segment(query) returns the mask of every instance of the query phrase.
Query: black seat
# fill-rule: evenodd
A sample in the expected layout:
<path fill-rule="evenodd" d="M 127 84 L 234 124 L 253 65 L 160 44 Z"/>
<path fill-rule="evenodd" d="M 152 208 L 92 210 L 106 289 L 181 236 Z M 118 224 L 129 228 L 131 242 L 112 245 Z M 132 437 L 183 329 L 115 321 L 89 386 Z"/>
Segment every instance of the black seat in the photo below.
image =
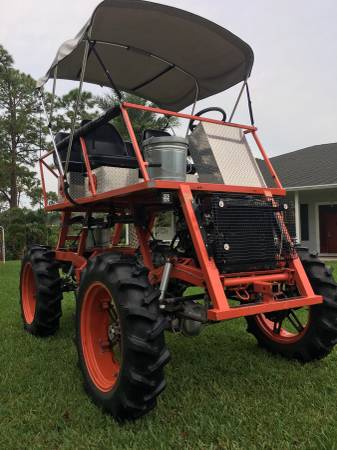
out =
<path fill-rule="evenodd" d="M 111 123 L 107 123 L 91 131 L 85 136 L 86 145 L 92 169 L 102 166 L 137 168 L 138 164 L 133 151 L 130 147 L 126 145 L 116 128 Z M 82 121 L 81 126 L 85 125 L 90 121 Z"/>
<path fill-rule="evenodd" d="M 98 128 L 92 129 L 86 133 L 84 137 L 91 166 L 92 170 L 93 169 L 103 166 L 133 168 L 138 168 L 138 163 L 133 151 L 133 147 L 125 144 L 116 128 L 110 123 L 101 124 Z M 83 159 L 79 138 L 75 138 L 71 150 L 69 166 L 68 170 L 76 172 L 85 172 L 86 171 Z M 58 147 L 61 159 L 64 165 L 66 160 L 67 148 L 67 139 L 69 135 L 65 133 L 57 133 L 55 140 Z M 90 121 L 85 119 L 81 124 L 81 128 L 87 125 Z"/>
<path fill-rule="evenodd" d="M 170 136 L 172 135 L 168 132 L 163 130 L 155 129 L 147 129 L 143 131 L 142 140 L 143 141 L 152 137 L 161 137 Z"/>

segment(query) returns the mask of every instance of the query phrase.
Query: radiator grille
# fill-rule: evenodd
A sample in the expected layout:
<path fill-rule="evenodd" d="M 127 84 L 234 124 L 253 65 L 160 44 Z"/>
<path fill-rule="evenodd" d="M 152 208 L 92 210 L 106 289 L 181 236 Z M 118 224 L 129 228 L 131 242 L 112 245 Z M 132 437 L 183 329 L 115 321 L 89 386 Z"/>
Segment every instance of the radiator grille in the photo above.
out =
<path fill-rule="evenodd" d="M 203 198 L 199 201 L 200 218 L 205 234 L 206 244 L 210 255 L 213 256 L 220 272 L 225 273 L 260 270 L 274 269 L 280 261 L 296 257 L 295 244 L 295 226 L 293 205 L 284 198 L 269 198 L 253 195 L 252 196 L 214 194 Z"/>

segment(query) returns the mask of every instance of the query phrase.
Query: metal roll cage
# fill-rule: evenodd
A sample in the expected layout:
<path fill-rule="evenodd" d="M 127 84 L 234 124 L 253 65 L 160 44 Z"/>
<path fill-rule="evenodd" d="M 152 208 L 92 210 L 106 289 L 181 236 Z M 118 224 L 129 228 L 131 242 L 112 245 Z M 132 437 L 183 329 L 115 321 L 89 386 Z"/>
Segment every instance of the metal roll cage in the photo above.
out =
<path fill-rule="evenodd" d="M 85 42 L 85 49 L 82 61 L 79 84 L 78 93 L 75 106 L 74 115 L 72 120 L 70 136 L 67 138 L 68 144 L 65 166 L 63 167 L 61 160 L 52 130 L 53 110 L 56 92 L 57 74 L 57 66 L 55 67 L 53 80 L 52 97 L 50 114 L 48 115 L 44 101 L 43 94 L 43 87 L 39 88 L 41 104 L 52 142 L 58 165 L 63 180 L 64 192 L 71 203 L 76 204 L 75 200 L 70 197 L 68 190 L 69 187 L 66 179 L 72 146 L 74 138 L 85 134 L 87 130 L 86 126 L 75 130 L 79 104 L 81 99 L 87 62 L 91 54 L 94 54 L 99 65 L 106 75 L 108 81 L 113 91 L 118 99 L 118 106 L 121 106 L 123 97 L 122 94 L 115 84 L 113 78 L 95 47 L 97 42 L 115 46 L 141 51 L 135 47 L 127 47 L 121 44 L 116 43 L 91 40 L 91 28 L 89 28 Z M 194 114 L 199 97 L 200 88 L 197 79 L 180 67 L 158 56 L 149 53 L 148 56 L 155 58 L 167 64 L 168 68 L 142 85 L 148 84 L 168 70 L 175 68 L 191 78 L 194 82 L 195 86 L 195 98 L 190 115 L 191 119 L 195 118 Z M 252 106 L 247 79 L 245 79 L 243 83 L 232 110 L 229 121 L 230 123 L 234 116 L 245 89 L 246 91 L 251 124 L 254 127 L 254 122 Z M 103 124 L 116 117 L 112 115 L 110 119 L 105 121 L 115 107 L 109 110 L 100 118 L 96 119 L 93 123 L 97 121 Z M 149 178 L 144 169 L 144 162 L 137 158 L 139 163 L 139 167 L 145 179 Z M 167 111 L 168 115 L 187 118 L 187 115 L 179 115 L 171 111 Z M 126 113 L 121 110 L 124 120 L 129 121 Z M 139 145 L 130 137 L 134 147 Z M 158 112 L 163 110 L 152 108 L 152 112 Z M 133 130 L 128 129 L 129 133 L 133 134 Z M 136 156 L 139 149 L 135 148 Z M 195 119 L 201 121 L 200 116 Z M 186 137 L 189 131 L 187 126 Z M 272 175 L 275 180 L 274 174 Z"/>

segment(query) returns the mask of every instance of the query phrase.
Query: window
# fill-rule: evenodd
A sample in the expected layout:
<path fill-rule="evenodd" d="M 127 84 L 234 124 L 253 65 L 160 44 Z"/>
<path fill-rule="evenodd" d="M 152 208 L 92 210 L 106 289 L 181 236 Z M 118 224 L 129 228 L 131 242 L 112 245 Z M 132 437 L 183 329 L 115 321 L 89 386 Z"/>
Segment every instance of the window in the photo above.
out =
<path fill-rule="evenodd" d="M 308 241 L 309 239 L 309 209 L 308 204 L 301 204 L 300 207 L 300 213 L 301 233 L 301 240 L 304 241 Z"/>

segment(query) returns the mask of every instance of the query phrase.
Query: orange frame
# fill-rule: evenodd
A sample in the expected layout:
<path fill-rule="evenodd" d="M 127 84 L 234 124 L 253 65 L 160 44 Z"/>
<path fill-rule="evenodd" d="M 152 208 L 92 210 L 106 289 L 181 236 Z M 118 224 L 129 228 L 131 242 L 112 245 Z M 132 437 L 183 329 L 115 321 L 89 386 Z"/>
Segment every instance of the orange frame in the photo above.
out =
<path fill-rule="evenodd" d="M 97 193 L 84 137 L 79 138 L 92 196 L 76 199 L 76 205 L 66 200 L 58 204 L 48 205 L 44 172 L 45 167 L 55 176 L 59 175 L 45 162 L 45 158 L 54 152 L 47 152 L 40 160 L 40 167 L 45 209 L 49 211 L 62 211 L 61 231 L 56 251 L 56 260 L 70 262 L 74 265 L 77 281 L 86 265 L 87 259 L 103 252 L 113 252 L 117 251 L 131 254 L 135 252 L 133 248 L 118 247 L 121 237 L 123 223 L 117 223 L 110 247 L 103 249 L 93 249 L 88 256 L 84 248 L 88 230 L 85 226 L 77 241 L 77 249 L 66 249 L 66 242 L 75 237 L 68 235 L 69 228 L 68 223 L 72 211 L 86 211 L 88 216 L 91 212 L 100 211 L 108 212 L 112 205 L 117 205 L 122 211 L 125 206 L 136 207 L 140 198 L 145 199 L 157 191 L 175 192 L 178 196 L 197 256 L 200 268 L 190 259 L 172 259 L 173 267 L 171 277 L 195 286 L 204 287 L 207 291 L 212 307 L 208 311 L 208 320 L 217 321 L 322 303 L 323 299 L 314 293 L 299 258 L 291 260 L 288 267 L 259 273 L 220 274 L 213 259 L 208 254 L 193 207 L 193 192 L 218 192 L 258 194 L 269 197 L 274 195 L 285 196 L 286 193 L 257 135 L 257 127 L 232 123 L 145 106 L 128 103 L 121 103 L 120 110 L 131 140 L 141 173 L 144 181 L 130 186 L 102 193 Z M 233 127 L 242 129 L 246 133 L 251 133 L 258 148 L 275 183 L 275 188 L 233 186 L 207 183 L 195 183 L 151 180 L 147 170 L 148 163 L 144 160 L 129 117 L 128 109 L 142 110 L 164 115 Z M 135 226 L 144 262 L 150 271 L 149 277 L 153 284 L 159 284 L 164 267 L 154 268 L 149 244 L 150 232 L 153 226 L 156 212 L 152 212 L 148 231 L 144 231 L 140 226 Z M 249 285 L 254 285 L 262 294 L 262 301 L 258 303 L 243 304 L 236 307 L 230 306 L 226 293 L 228 289 L 242 289 Z M 297 286 L 300 296 L 295 298 L 280 300 L 267 293 L 269 284 L 276 282 L 288 282 Z"/>

